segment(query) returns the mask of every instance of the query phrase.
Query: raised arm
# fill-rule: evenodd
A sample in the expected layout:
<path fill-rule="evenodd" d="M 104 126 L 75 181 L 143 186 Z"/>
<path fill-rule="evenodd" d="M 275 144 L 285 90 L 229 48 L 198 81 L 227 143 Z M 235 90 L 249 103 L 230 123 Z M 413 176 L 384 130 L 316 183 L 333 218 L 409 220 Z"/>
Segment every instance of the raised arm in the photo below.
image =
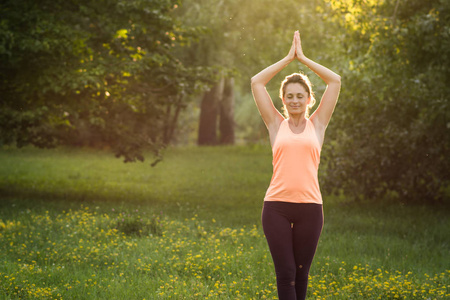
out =
<path fill-rule="evenodd" d="M 320 102 L 319 106 L 310 118 L 313 123 L 323 136 L 323 135 L 331 117 L 338 99 L 341 85 L 341 77 L 337 74 L 325 67 L 311 60 L 304 55 L 301 44 L 300 35 L 296 30 L 294 39 L 296 44 L 296 56 L 298 60 L 309 68 L 321 78 L 327 85 L 326 89 Z"/>
<path fill-rule="evenodd" d="M 251 86 L 254 99 L 265 124 L 268 129 L 271 141 L 272 143 L 281 122 L 284 119 L 280 112 L 274 107 L 272 100 L 265 87 L 268 82 L 279 72 L 295 59 L 295 39 L 293 39 L 291 49 L 286 57 L 274 64 L 268 67 L 251 78 Z"/>

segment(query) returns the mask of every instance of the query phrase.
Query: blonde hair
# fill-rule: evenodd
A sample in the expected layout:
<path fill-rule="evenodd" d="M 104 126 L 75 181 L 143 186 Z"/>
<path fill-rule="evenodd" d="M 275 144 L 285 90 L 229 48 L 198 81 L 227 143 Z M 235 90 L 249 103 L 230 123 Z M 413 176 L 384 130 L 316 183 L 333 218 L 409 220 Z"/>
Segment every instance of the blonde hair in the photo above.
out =
<path fill-rule="evenodd" d="M 316 102 L 314 94 L 312 90 L 312 85 L 309 79 L 305 74 L 299 73 L 293 73 L 293 74 L 286 76 L 284 80 L 281 83 L 281 85 L 279 93 L 280 98 L 283 100 L 286 92 L 286 86 L 291 83 L 298 83 L 302 85 L 308 93 L 308 95 L 311 99 L 310 103 L 307 106 L 307 108 L 305 114 L 308 119 L 309 117 L 309 110 L 314 106 Z M 283 112 L 286 117 L 289 117 L 288 113 L 286 109 L 285 105 L 283 105 Z"/>

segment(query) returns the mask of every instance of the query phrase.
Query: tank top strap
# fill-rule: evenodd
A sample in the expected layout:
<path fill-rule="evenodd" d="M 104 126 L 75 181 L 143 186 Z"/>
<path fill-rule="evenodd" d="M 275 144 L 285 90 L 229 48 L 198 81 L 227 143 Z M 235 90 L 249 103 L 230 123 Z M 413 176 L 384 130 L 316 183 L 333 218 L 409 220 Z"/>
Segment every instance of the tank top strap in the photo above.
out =
<path fill-rule="evenodd" d="M 307 122 L 306 127 L 309 128 L 310 132 L 314 132 L 315 131 L 315 127 L 311 120 L 309 119 L 307 119 Z"/>
<path fill-rule="evenodd" d="M 285 130 L 289 128 L 288 119 L 284 119 L 281 123 L 280 125 L 280 129 L 278 130 Z"/>

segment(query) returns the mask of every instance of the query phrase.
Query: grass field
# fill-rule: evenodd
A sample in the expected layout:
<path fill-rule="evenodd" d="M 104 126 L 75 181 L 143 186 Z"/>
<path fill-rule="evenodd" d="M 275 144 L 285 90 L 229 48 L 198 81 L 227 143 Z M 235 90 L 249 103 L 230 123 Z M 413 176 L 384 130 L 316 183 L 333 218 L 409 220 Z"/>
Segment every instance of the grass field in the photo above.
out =
<path fill-rule="evenodd" d="M 38 150 L 32 148 L 0 150 L 0 299 L 276 299 L 275 274 L 260 223 L 262 200 L 271 176 L 271 154 L 269 148 L 260 146 L 241 147 L 169 148 L 162 163 L 153 168 L 147 163 L 125 164 L 108 153 L 99 151 L 66 149 Z M 450 299 L 450 276 L 449 243 L 450 231 L 449 210 L 445 207 L 407 206 L 401 204 L 353 202 L 343 197 L 328 197 L 324 195 L 325 225 L 310 276 L 309 298 L 315 299 Z"/>

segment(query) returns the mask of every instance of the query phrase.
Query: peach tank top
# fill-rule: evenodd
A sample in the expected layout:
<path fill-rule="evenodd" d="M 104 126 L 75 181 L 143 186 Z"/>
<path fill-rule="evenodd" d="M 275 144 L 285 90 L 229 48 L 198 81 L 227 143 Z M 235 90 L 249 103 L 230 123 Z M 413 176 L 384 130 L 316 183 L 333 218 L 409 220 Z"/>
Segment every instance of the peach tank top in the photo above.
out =
<path fill-rule="evenodd" d="M 281 122 L 274 144 L 272 148 L 273 158 L 273 175 L 268 189 L 265 196 L 264 201 L 279 201 L 295 203 L 313 203 L 322 204 L 322 198 L 319 186 L 318 177 L 318 169 L 320 161 L 320 154 L 321 148 L 315 132 L 314 124 L 307 118 L 305 130 L 301 134 L 296 134 L 291 131 L 287 118 Z"/>

